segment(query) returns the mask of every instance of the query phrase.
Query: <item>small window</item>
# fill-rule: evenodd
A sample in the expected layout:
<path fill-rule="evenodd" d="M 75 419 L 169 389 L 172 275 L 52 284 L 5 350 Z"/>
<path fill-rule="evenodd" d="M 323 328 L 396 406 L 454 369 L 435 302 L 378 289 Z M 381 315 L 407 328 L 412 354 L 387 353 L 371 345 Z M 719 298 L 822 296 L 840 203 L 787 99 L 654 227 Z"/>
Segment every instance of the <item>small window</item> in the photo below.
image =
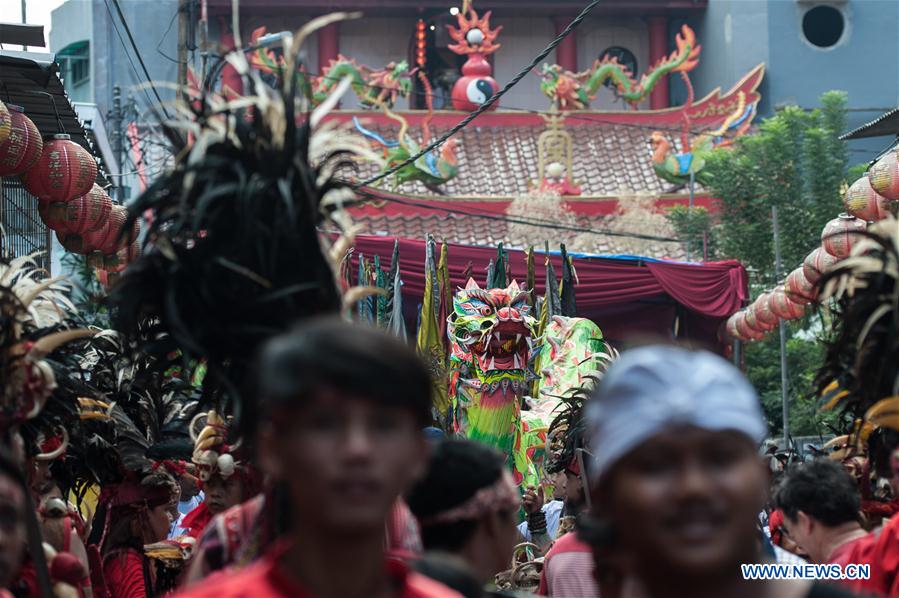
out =
<path fill-rule="evenodd" d="M 85 41 L 82 41 L 71 44 L 57 53 L 57 58 L 60 64 L 63 77 L 67 86 L 77 86 L 87 81 L 90 75 L 90 63 L 89 42 Z"/>
<path fill-rule="evenodd" d="M 830 48 L 837 44 L 842 37 L 845 29 L 845 19 L 843 13 L 837 8 L 830 6 L 815 6 L 805 13 L 802 20 L 802 28 L 803 34 L 807 41 L 818 48 Z"/>

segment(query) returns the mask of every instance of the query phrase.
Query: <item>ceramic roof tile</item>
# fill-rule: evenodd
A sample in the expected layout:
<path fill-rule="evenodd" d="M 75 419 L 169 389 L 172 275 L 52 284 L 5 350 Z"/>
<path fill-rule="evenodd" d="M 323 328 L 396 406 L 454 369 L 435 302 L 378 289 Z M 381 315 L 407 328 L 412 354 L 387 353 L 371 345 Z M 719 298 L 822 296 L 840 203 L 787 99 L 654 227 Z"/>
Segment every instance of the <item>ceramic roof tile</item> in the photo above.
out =
<path fill-rule="evenodd" d="M 637 192 L 660 194 L 668 191 L 669 185 L 654 174 L 651 161 L 650 131 L 649 127 L 608 123 L 595 124 L 571 119 L 566 127 L 573 140 L 572 170 L 574 179 L 581 185 L 584 196 L 615 196 L 624 188 Z M 486 197 L 492 196 L 513 197 L 527 192 L 529 183 L 538 177 L 538 138 L 545 128 L 536 126 L 470 126 L 458 135 L 457 155 L 460 173 L 440 188 L 446 195 Z M 436 195 L 419 182 L 405 183 L 397 191 L 412 195 Z M 397 128 L 392 124 L 371 123 L 368 127 L 388 139 L 393 139 Z M 364 177 L 378 173 L 377 165 L 364 164 L 359 173 Z M 434 127 L 431 134 L 436 137 L 446 132 L 446 127 Z"/>

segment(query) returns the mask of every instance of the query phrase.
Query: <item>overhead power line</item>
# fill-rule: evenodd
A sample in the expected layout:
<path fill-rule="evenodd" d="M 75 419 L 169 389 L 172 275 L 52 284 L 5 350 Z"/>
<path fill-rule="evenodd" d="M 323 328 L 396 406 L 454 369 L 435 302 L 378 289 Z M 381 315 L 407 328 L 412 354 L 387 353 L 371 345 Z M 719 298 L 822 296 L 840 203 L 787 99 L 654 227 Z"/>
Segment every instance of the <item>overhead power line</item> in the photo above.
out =
<path fill-rule="evenodd" d="M 134 39 L 126 19 L 122 11 L 118 0 L 112 0 L 114 6 L 128 38 L 131 46 L 146 78 L 146 81 L 159 103 L 160 108 L 168 119 L 170 116 L 148 70 Z M 108 8 L 108 0 L 104 0 L 107 2 L 107 10 Z"/>
<path fill-rule="evenodd" d="M 501 89 L 492 95 L 489 99 L 437 140 L 433 142 L 408 159 L 368 179 L 357 184 L 356 187 L 367 186 L 391 175 L 407 165 L 412 163 L 441 145 L 472 122 L 475 118 L 487 110 L 531 71 L 577 27 L 600 2 L 600 0 L 594 0 L 586 6 L 576 18 L 542 51 L 525 67 Z"/>

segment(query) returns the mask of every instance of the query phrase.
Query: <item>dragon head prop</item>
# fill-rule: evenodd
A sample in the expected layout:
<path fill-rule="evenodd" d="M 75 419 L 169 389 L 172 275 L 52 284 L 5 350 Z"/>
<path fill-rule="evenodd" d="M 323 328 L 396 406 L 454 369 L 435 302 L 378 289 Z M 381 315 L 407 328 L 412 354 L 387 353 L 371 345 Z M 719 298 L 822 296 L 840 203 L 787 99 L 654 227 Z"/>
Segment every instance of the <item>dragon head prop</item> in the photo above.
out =
<path fill-rule="evenodd" d="M 465 288 L 457 292 L 453 301 L 453 312 L 448 319 L 448 334 L 453 345 L 453 357 L 468 364 L 474 369 L 473 373 L 483 382 L 498 381 L 505 374 L 518 373 L 523 381 L 533 352 L 537 320 L 530 315 L 531 307 L 528 301 L 531 292 L 521 289 L 515 281 L 506 288 L 483 289 L 471 278 Z"/>

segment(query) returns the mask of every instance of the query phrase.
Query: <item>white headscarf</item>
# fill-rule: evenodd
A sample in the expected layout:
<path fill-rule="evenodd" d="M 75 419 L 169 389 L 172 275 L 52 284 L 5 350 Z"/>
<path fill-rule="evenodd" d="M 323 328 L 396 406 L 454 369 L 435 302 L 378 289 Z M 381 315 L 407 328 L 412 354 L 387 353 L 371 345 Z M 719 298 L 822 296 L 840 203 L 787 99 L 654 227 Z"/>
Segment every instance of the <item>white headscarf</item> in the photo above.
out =
<path fill-rule="evenodd" d="M 594 456 L 591 466 L 591 476 L 595 481 L 622 457 L 646 440 L 673 425 L 691 425 L 710 430 L 733 430 L 744 434 L 757 443 L 765 438 L 767 430 L 756 393 L 744 376 L 732 365 L 721 357 L 705 351 L 693 351 L 671 346 L 650 346 L 629 351 L 612 365 L 595 391 L 594 400 L 589 401 L 586 417 L 590 440 L 590 449 Z"/>

